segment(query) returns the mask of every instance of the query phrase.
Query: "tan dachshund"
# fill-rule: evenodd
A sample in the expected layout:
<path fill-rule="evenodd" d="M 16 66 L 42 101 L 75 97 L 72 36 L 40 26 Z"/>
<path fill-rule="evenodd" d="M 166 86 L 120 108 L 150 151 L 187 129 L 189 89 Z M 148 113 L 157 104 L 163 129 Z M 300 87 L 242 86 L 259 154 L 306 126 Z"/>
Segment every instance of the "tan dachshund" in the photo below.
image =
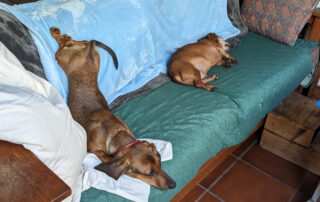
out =
<path fill-rule="evenodd" d="M 224 66 L 228 68 L 233 66 L 233 64 L 237 64 L 237 60 L 229 55 L 226 51 L 230 49 L 231 45 L 220 37 L 213 33 L 209 33 L 205 38 L 199 39 L 197 43 L 189 44 L 182 47 L 177 50 L 172 56 L 169 61 L 168 66 L 168 73 L 172 80 L 178 83 L 182 84 L 191 85 L 208 90 L 213 90 L 217 87 L 213 85 L 208 85 L 207 83 L 213 80 L 218 79 L 218 75 L 212 75 L 211 77 L 207 77 L 207 73 L 212 67 L 216 65 L 220 65 Z"/>
<path fill-rule="evenodd" d="M 175 181 L 173 180 L 161 169 L 160 156 L 156 149 L 155 145 L 144 141 L 138 141 L 124 121 L 119 117 L 110 112 L 107 102 L 98 87 L 97 80 L 100 64 L 100 55 L 96 48 L 96 41 L 75 41 L 67 35 L 62 36 L 58 28 L 52 27 L 50 30 L 51 34 L 59 44 L 59 48 L 55 55 L 56 59 L 68 77 L 69 89 L 69 100 L 68 104 L 73 117 L 77 121 L 84 127 L 87 133 L 87 150 L 97 155 L 102 163 L 95 168 L 102 171 L 117 180 L 122 174 L 126 174 L 130 176 L 141 180 L 160 189 L 173 189 L 176 185 Z"/>

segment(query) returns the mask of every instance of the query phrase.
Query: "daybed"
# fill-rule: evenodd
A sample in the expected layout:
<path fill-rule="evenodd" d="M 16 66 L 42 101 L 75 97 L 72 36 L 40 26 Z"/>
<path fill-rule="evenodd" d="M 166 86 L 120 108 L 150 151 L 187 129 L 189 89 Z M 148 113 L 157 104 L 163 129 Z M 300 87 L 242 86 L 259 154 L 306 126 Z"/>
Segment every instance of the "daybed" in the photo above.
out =
<path fill-rule="evenodd" d="M 223 149 L 239 143 L 244 140 L 264 116 L 276 106 L 280 101 L 294 90 L 308 73 L 312 64 L 309 51 L 317 45 L 313 42 L 298 39 L 294 47 L 286 46 L 253 33 L 248 33 L 241 41 L 241 45 L 231 51 L 231 55 L 240 60 L 239 64 L 231 70 L 220 67 L 214 68 L 210 73 L 217 73 L 222 77 L 216 83 L 219 88 L 214 92 L 210 92 L 169 82 L 150 92 L 130 100 L 115 113 L 124 118 L 126 122 L 139 137 L 143 137 L 164 139 L 172 142 L 174 156 L 173 160 L 163 163 L 163 167 L 177 182 L 177 189 L 162 191 L 152 188 L 149 201 L 167 201 L 173 198 L 193 177 L 204 163 Z M 82 193 L 82 201 L 121 201 L 121 198 L 95 189 L 91 189 Z"/>
<path fill-rule="evenodd" d="M 209 74 L 218 74 L 221 79 L 212 82 L 219 87 L 213 92 L 182 85 L 169 81 L 147 93 L 131 98 L 119 108 L 113 112 L 123 118 L 138 138 L 149 138 L 166 140 L 173 144 L 173 159 L 162 163 L 163 169 L 177 182 L 177 188 L 170 190 L 162 191 L 152 187 L 149 198 L 150 201 L 169 201 L 187 185 L 197 173 L 200 167 L 211 158 L 216 156 L 220 151 L 238 144 L 243 141 L 265 116 L 269 112 L 285 97 L 291 93 L 301 82 L 316 64 L 319 56 L 318 44 L 310 41 L 298 39 L 292 47 L 250 32 L 241 39 L 241 44 L 231 50 L 230 54 L 240 62 L 230 69 L 219 66 L 212 69 Z M 82 193 L 81 201 L 125 201 L 126 199 L 103 191 L 92 188 Z M 312 53 L 315 57 L 311 58 Z"/>

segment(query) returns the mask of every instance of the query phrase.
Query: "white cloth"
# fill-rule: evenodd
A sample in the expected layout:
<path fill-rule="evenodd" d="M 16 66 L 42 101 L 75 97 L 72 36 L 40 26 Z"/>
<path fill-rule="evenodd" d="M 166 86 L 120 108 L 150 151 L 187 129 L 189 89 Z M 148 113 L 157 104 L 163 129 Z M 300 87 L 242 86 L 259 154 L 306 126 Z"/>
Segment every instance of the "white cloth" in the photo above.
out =
<path fill-rule="evenodd" d="M 150 185 L 138 180 L 125 175 L 121 176 L 117 181 L 103 173 L 93 168 L 102 162 L 92 153 L 86 153 L 86 135 L 84 130 L 78 123 L 74 121 L 66 104 L 54 87 L 45 80 L 25 70 L 23 66 L 13 54 L 0 42 L 0 139 L 22 145 L 26 148 L 30 150 L 68 185 L 72 188 L 72 195 L 64 201 L 80 201 L 81 192 L 92 187 L 113 193 L 134 201 L 148 201 L 148 197 L 150 192 Z M 161 156 L 161 161 L 172 160 L 172 146 L 170 142 L 159 140 L 143 139 L 149 142 L 154 143 Z"/>
<path fill-rule="evenodd" d="M 68 107 L 65 102 L 55 88 L 45 80 L 27 71 L 13 54 L 0 42 L 0 139 L 22 145 L 27 149 L 31 151 L 68 185 L 72 190 L 72 195 L 65 199 L 65 201 L 80 201 L 81 191 L 81 184 L 82 170 L 82 165 L 83 159 L 86 153 L 86 135 L 85 131 L 78 123 L 73 120 Z"/>
<path fill-rule="evenodd" d="M 137 179 L 130 177 L 126 175 L 122 175 L 118 180 L 115 180 L 104 173 L 93 168 L 97 165 L 101 163 L 97 156 L 92 153 L 87 153 L 84 160 L 83 165 L 84 172 L 83 183 L 83 191 L 88 189 L 91 187 L 109 192 L 126 198 L 133 201 L 143 202 L 148 201 L 150 190 L 150 185 L 147 184 Z M 172 146 L 170 142 L 160 140 L 144 139 L 139 140 L 145 140 L 156 145 L 156 147 L 161 157 L 161 161 L 171 160 L 173 155 L 172 150 Z"/>

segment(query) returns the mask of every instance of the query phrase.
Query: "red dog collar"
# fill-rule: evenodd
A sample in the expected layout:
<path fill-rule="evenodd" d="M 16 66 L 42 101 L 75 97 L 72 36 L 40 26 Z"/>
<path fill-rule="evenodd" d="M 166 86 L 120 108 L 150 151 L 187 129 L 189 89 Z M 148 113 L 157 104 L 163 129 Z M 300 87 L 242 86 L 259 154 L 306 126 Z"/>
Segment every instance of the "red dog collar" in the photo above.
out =
<path fill-rule="evenodd" d="M 110 155 L 114 156 L 121 151 L 139 142 L 140 142 L 140 140 L 136 140 L 122 147 Z"/>

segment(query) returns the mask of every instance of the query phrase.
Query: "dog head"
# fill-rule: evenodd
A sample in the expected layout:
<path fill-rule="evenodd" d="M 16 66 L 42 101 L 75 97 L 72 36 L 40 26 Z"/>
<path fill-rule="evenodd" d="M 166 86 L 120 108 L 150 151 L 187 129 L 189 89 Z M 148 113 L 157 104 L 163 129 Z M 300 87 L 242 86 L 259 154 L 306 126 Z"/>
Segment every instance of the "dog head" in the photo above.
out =
<path fill-rule="evenodd" d="M 145 141 L 141 141 L 134 145 L 133 145 L 118 153 L 117 153 L 112 162 L 108 163 L 102 163 L 95 168 L 106 173 L 110 176 L 117 180 L 123 173 L 131 177 L 139 179 L 157 188 L 162 189 L 173 189 L 176 185 L 175 181 L 164 172 L 161 167 L 161 161 L 159 153 L 158 153 L 154 144 L 151 144 Z"/>
<path fill-rule="evenodd" d="M 59 44 L 59 48 L 55 55 L 56 59 L 68 77 L 75 69 L 89 67 L 91 71 L 99 72 L 100 62 L 100 56 L 98 51 L 95 45 L 95 41 L 77 41 L 73 40 L 70 36 L 66 35 L 62 35 L 59 29 L 55 27 L 50 28 L 50 32 L 53 37 Z"/>
<path fill-rule="evenodd" d="M 214 43 L 215 43 L 215 45 L 221 48 L 226 51 L 231 49 L 232 47 L 232 45 L 224 40 L 219 36 L 214 33 L 210 33 L 206 35 L 207 36 L 202 39 L 206 39 Z"/>

